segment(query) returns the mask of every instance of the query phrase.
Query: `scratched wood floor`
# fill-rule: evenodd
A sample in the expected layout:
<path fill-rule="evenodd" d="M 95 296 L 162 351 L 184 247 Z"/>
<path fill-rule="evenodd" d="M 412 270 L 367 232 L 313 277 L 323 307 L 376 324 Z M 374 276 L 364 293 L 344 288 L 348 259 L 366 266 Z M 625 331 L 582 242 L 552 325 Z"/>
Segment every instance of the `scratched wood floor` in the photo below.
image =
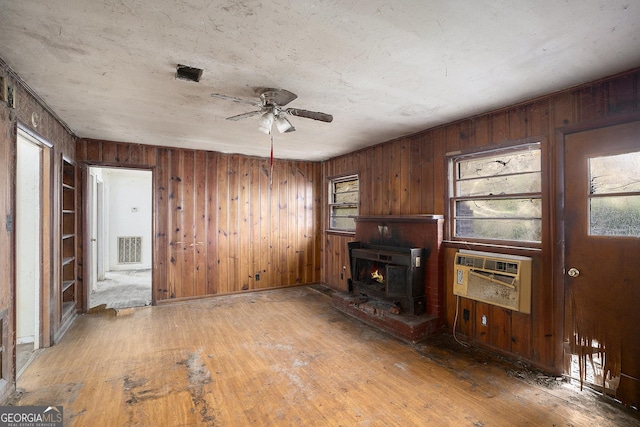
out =
<path fill-rule="evenodd" d="M 494 360 L 485 353 L 438 345 L 442 338 L 411 346 L 377 331 L 332 309 L 327 294 L 308 287 L 292 288 L 135 309 L 127 315 L 114 316 L 94 314 L 81 316 L 58 345 L 43 351 L 19 379 L 15 405 L 64 405 L 65 426 L 425 426 L 631 426 L 640 424 L 639 416 L 566 384 L 549 388 L 513 375 L 515 365 Z"/>

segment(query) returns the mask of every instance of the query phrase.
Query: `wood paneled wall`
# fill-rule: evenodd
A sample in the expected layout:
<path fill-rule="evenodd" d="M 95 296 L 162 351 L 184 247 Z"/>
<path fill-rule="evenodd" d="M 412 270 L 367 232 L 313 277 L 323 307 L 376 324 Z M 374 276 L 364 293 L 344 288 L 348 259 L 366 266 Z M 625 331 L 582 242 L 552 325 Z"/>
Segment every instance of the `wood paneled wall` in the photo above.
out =
<path fill-rule="evenodd" d="M 321 235 L 320 222 L 321 164 L 316 162 L 291 161 L 275 159 L 271 177 L 269 159 L 205 151 L 147 146 L 96 140 L 79 140 L 77 146 L 77 160 L 84 165 L 147 168 L 153 170 L 154 204 L 153 300 L 157 302 L 174 299 L 198 297 L 318 282 L 322 266 L 320 252 Z"/>
<path fill-rule="evenodd" d="M 435 187 L 442 186 L 443 175 L 437 175 L 434 166 L 434 146 L 427 138 L 428 134 L 420 134 L 392 141 L 323 162 L 323 182 L 326 188 L 331 177 L 353 174 L 359 174 L 360 196 L 359 215 L 441 214 L 442 209 L 438 210 L 434 207 L 434 203 L 438 203 L 442 206 L 443 198 L 434 198 Z M 323 243 L 324 262 L 323 281 L 338 290 L 346 290 L 349 273 L 349 263 L 346 243 L 353 240 L 352 234 L 325 232 Z M 323 228 L 327 229 L 329 224 L 328 211 L 323 209 Z M 328 187 L 323 193 L 323 207 L 328 205 Z M 438 161 L 443 162 L 441 152 Z"/>
<path fill-rule="evenodd" d="M 15 349 L 15 256 L 16 198 L 16 160 L 17 128 L 18 124 L 51 145 L 51 166 L 50 175 L 43 178 L 42 182 L 51 186 L 45 193 L 52 194 L 51 201 L 44 201 L 45 213 L 52 221 L 42 221 L 48 225 L 42 229 L 43 241 L 49 241 L 50 247 L 45 250 L 46 257 L 42 261 L 42 270 L 50 280 L 43 284 L 41 317 L 43 329 L 40 335 L 41 345 L 46 347 L 52 344 L 52 340 L 60 325 L 60 319 L 56 314 L 55 309 L 60 287 L 60 246 L 54 243 L 60 241 L 60 222 L 59 213 L 61 160 L 63 155 L 69 158 L 75 158 L 75 138 L 25 86 L 8 68 L 4 62 L 0 59 L 0 74 L 13 92 L 15 102 L 14 109 L 4 102 L 0 102 L 0 175 L 0 332 L 2 365 L 2 378 L 8 381 L 0 387 L 0 402 L 2 402 L 15 387 L 15 360 L 13 356 Z"/>
<path fill-rule="evenodd" d="M 556 129 L 597 120 L 627 115 L 640 111 L 640 69 L 520 104 L 431 129 L 342 156 L 324 162 L 322 171 L 325 183 L 330 177 L 359 173 L 361 189 L 360 211 L 361 215 L 408 214 L 445 214 L 447 153 L 503 145 L 529 138 L 541 138 L 543 158 L 543 228 L 542 249 L 522 251 L 505 248 L 478 247 L 477 249 L 532 256 L 534 264 L 532 313 L 527 315 L 461 298 L 459 310 L 470 310 L 470 320 L 459 322 L 456 329 L 468 339 L 502 352 L 520 357 L 548 371 L 562 372 L 563 318 L 563 285 L 553 281 L 555 256 L 553 243 L 555 202 L 554 185 L 556 172 L 553 167 Z M 347 242 L 353 237 L 325 231 L 323 243 L 324 259 L 323 281 L 338 290 L 346 290 L 348 274 Z M 451 260 L 459 245 L 446 243 L 444 290 L 447 329 L 452 330 L 456 306 L 451 283 Z M 488 327 L 481 326 L 479 318 L 484 314 L 491 320 Z M 327 213 L 323 211 L 323 223 L 327 224 Z M 347 266 L 346 274 L 342 275 L 343 266 Z"/>

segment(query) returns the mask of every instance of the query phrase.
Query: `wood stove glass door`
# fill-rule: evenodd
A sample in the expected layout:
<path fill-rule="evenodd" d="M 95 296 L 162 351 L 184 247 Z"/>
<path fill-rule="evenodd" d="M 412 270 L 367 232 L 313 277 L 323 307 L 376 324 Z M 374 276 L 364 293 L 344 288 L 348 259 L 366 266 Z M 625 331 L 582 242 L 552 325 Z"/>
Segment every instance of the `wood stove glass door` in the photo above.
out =
<path fill-rule="evenodd" d="M 386 270 L 386 293 L 387 297 L 404 297 L 408 296 L 407 291 L 407 280 L 408 268 L 403 266 L 387 265 Z"/>

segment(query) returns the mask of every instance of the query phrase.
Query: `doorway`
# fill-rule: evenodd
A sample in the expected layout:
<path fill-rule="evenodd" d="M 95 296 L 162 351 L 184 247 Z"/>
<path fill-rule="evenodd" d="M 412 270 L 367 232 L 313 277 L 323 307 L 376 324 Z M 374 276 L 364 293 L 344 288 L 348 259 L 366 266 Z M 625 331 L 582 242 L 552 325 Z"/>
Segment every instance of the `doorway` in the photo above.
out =
<path fill-rule="evenodd" d="M 571 359 L 570 370 L 582 380 L 627 404 L 637 408 L 640 403 L 640 326 L 640 311 L 637 306 L 640 299 L 640 269 L 637 264 L 640 249 L 640 121 L 564 135 L 564 238 L 565 334 Z"/>
<path fill-rule="evenodd" d="M 51 153 L 50 148 L 46 143 L 20 127 L 17 134 L 16 167 L 16 287 L 15 296 L 16 318 L 16 372 L 18 377 L 36 356 L 39 348 L 48 345 L 48 318 L 49 308 L 46 302 L 49 289 L 42 285 L 51 281 L 51 265 L 49 261 L 51 252 L 50 201 L 50 158 Z"/>
<path fill-rule="evenodd" d="M 89 167 L 87 177 L 87 228 L 89 256 L 88 282 L 89 308 L 107 308 L 118 309 L 151 305 L 152 299 L 152 172 L 148 170 L 117 168 Z"/>

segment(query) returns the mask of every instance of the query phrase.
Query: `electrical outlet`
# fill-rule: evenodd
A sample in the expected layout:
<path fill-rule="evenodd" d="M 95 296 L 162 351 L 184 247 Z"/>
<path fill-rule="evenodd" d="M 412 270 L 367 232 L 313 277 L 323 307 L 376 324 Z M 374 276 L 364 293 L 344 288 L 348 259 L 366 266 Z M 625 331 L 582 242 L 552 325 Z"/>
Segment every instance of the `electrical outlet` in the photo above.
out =
<path fill-rule="evenodd" d="M 481 323 L 483 326 L 487 326 L 487 317 L 486 315 L 482 315 L 481 319 Z"/>
<path fill-rule="evenodd" d="M 256 281 L 260 281 L 260 274 L 258 273 L 255 274 L 255 279 Z"/>
<path fill-rule="evenodd" d="M 340 280 L 344 280 L 344 273 L 341 272 L 340 275 Z"/>
<path fill-rule="evenodd" d="M 469 321 L 470 317 L 470 313 L 468 309 L 464 309 L 463 312 L 463 320 L 468 321 Z"/>

